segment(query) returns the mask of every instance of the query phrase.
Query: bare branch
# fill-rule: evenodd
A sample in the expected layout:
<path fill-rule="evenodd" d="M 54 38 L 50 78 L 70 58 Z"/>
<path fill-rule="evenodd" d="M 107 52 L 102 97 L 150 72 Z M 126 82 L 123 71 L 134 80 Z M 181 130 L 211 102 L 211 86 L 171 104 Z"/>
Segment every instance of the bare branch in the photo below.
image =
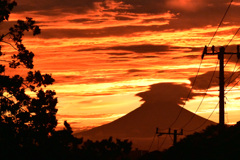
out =
<path fill-rule="evenodd" d="M 0 61 L 5 62 L 11 63 L 10 62 L 12 61 L 4 60 L 0 60 Z"/>
<path fill-rule="evenodd" d="M 1 42 L 5 43 L 10 45 L 13 49 L 18 50 L 17 48 L 10 43 L 5 41 L 0 41 Z"/>

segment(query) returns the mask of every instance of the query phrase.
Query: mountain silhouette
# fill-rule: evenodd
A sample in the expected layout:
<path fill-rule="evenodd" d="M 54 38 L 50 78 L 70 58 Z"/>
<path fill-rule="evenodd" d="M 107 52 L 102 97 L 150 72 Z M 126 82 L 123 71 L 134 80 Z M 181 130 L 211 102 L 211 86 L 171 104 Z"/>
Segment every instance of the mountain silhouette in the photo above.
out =
<path fill-rule="evenodd" d="M 189 93 L 189 88 L 184 85 L 175 84 L 171 83 L 161 83 L 157 84 L 151 85 L 149 91 L 138 93 L 137 96 L 140 96 L 144 102 L 140 107 L 136 109 L 124 116 L 110 123 L 85 131 L 75 134 L 75 136 L 79 137 L 83 136 L 85 140 L 86 139 L 99 140 L 111 136 L 115 138 L 126 139 L 130 139 L 133 143 L 133 148 L 137 148 L 143 150 L 148 150 L 153 138 L 155 132 L 157 126 L 161 132 L 167 132 L 170 125 L 173 133 L 173 129 L 181 129 L 192 117 L 192 121 L 183 129 L 184 135 L 188 135 L 193 133 L 197 131 L 200 131 L 210 125 L 215 124 L 215 123 L 199 116 L 179 106 L 185 103 L 183 97 Z M 157 143 L 153 143 L 152 150 L 157 149 L 160 143 L 165 142 L 163 146 L 159 149 L 169 148 L 172 144 L 172 140 L 170 136 L 164 137 L 165 136 L 160 136 Z M 192 93 L 189 99 L 201 94 Z M 181 113 L 177 121 L 173 124 L 180 112 Z M 188 132 L 187 130 L 193 130 Z M 195 130 L 193 129 L 198 128 Z"/>

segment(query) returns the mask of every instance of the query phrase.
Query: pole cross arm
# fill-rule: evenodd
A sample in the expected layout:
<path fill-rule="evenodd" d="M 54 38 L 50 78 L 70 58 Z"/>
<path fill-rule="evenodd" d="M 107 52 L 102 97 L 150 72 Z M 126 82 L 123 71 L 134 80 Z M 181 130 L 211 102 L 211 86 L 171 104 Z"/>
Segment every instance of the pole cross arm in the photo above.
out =
<path fill-rule="evenodd" d="M 180 132 L 177 131 L 179 130 L 174 130 L 174 132 L 171 132 L 171 131 L 170 127 L 168 132 L 158 132 L 158 128 L 156 128 L 156 133 L 158 136 L 165 135 L 163 134 L 173 135 L 174 139 L 173 140 L 173 145 L 176 145 L 177 141 L 177 136 L 179 135 L 183 135 L 183 130 L 182 128 Z"/>
<path fill-rule="evenodd" d="M 201 57 L 203 59 L 205 55 L 219 55 L 223 53 L 226 54 L 230 54 L 231 55 L 236 54 L 238 59 L 240 58 L 239 44 L 238 46 L 237 44 L 237 52 L 236 53 L 232 52 L 225 52 L 225 48 L 223 47 L 221 47 L 219 52 L 215 52 L 215 48 L 213 45 L 211 49 L 212 51 L 212 53 L 208 53 L 207 50 L 207 46 L 205 46 Z"/>
<path fill-rule="evenodd" d="M 164 134 L 172 135 L 176 134 L 177 135 L 183 135 L 183 129 L 180 130 L 180 132 L 177 132 L 177 130 L 173 130 L 175 131 L 173 132 L 172 133 L 170 127 L 168 132 L 160 132 L 159 133 L 158 128 L 156 128 L 156 134 L 159 136 L 166 135 Z"/>
<path fill-rule="evenodd" d="M 225 54 L 229 54 L 234 55 L 232 54 L 237 54 L 237 57 L 240 58 L 239 45 L 237 47 L 237 51 L 236 53 L 230 52 L 225 52 L 225 47 L 220 47 L 218 52 L 215 53 L 215 48 L 213 45 L 211 49 L 212 51 L 212 53 L 208 53 L 207 45 L 206 47 L 205 45 L 202 55 L 202 59 L 203 59 L 205 55 L 218 55 L 219 63 L 219 124 L 221 128 L 224 128 L 225 122 L 225 118 L 224 113 L 225 115 L 225 109 L 224 107 L 225 103 L 224 98 L 225 92 L 224 83 L 224 56 Z"/>

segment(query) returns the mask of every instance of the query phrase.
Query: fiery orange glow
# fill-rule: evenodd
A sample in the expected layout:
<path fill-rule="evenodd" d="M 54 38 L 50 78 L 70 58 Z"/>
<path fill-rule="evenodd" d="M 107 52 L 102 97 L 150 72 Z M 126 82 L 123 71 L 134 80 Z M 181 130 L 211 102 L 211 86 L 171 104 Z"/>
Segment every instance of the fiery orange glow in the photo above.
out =
<path fill-rule="evenodd" d="M 35 69 L 40 70 L 44 73 L 51 73 L 57 82 L 49 88 L 57 91 L 58 101 L 58 120 L 60 129 L 65 119 L 73 126 L 74 131 L 95 127 L 112 121 L 123 116 L 137 108 L 143 103 L 135 94 L 148 90 L 149 86 L 153 84 L 166 82 L 186 85 L 191 88 L 190 78 L 195 76 L 198 69 L 203 47 L 209 43 L 223 14 L 221 11 L 227 7 L 228 3 L 224 2 L 217 2 L 213 0 L 175 0 L 163 1 L 151 0 L 147 2 L 143 1 L 92 0 L 80 2 L 64 2 L 57 4 L 52 1 L 33 2 L 29 0 L 19 0 L 17 8 L 11 16 L 7 26 L 27 16 L 35 19 L 42 30 L 41 35 L 34 37 L 26 35 L 24 42 L 29 49 L 35 53 Z M 237 15 L 227 17 L 212 42 L 215 46 L 223 46 L 228 43 L 240 25 Z M 238 105 L 239 95 L 239 90 L 237 86 L 228 95 L 227 109 L 228 123 L 234 123 L 239 120 L 237 115 L 240 113 Z M 209 91 L 201 108 L 197 113 L 207 119 L 217 103 L 218 92 Z M 213 56 L 204 59 L 199 75 L 203 75 L 215 69 L 217 58 Z M 185 108 L 194 112 L 203 97 L 197 96 L 187 102 Z M 240 37 L 236 35 L 228 49 L 236 51 L 235 45 L 239 44 Z M 233 57 L 225 69 L 230 72 L 234 69 L 235 61 Z M 236 13 L 239 8 L 239 2 L 234 2 L 230 15 Z M 3 49 L 9 53 L 14 51 L 10 46 L 4 45 Z M 210 119 L 218 122 L 217 110 Z M 204 90 L 194 90 L 194 92 L 204 92 Z M 214 85 L 212 89 L 217 90 Z"/>

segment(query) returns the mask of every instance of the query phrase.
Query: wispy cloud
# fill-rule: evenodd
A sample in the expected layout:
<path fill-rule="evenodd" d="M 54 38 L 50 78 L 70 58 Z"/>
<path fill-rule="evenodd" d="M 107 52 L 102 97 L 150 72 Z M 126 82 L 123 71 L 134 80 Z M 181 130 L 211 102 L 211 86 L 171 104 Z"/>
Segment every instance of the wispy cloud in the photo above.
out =
<path fill-rule="evenodd" d="M 139 92 L 146 91 L 149 85 L 156 83 L 164 83 L 165 87 L 170 83 L 177 85 L 184 83 L 184 86 L 179 88 L 179 92 L 186 92 L 185 88 L 192 82 L 199 65 L 202 50 L 212 37 L 229 3 L 225 0 L 149 0 L 83 0 L 79 1 L 67 0 L 44 0 L 40 1 L 24 0 L 18 0 L 18 4 L 10 18 L 10 22 L 1 26 L 1 31 L 13 24 L 19 19 L 23 19 L 27 16 L 34 18 L 42 30 L 41 35 L 33 38 L 26 34 L 24 41 L 27 47 L 35 53 L 35 68 L 45 73 L 51 73 L 57 82 L 51 87 L 58 93 L 59 101 L 59 111 L 63 118 L 70 119 L 75 128 L 83 117 L 77 117 L 76 114 L 92 117 L 91 123 L 84 122 L 83 126 L 94 126 L 106 123 L 114 118 L 106 118 L 110 114 L 125 114 L 140 106 L 139 98 L 133 96 Z M 226 45 L 238 29 L 240 24 L 238 16 L 240 4 L 234 2 L 212 44 L 217 46 Z M 203 61 L 198 81 L 195 89 L 204 89 L 215 65 L 216 57 L 209 57 Z M 227 50 L 234 51 L 240 38 L 237 34 Z M 229 61 L 230 65 L 226 69 L 226 77 L 233 70 L 236 56 Z M 2 49 L 8 53 L 15 52 L 5 45 Z M 94 123 L 94 116 L 104 117 L 98 123 Z M 218 83 L 215 77 L 211 87 L 216 87 Z M 195 96 L 190 100 L 195 102 L 199 97 Z M 176 92 L 173 98 L 179 97 Z M 162 101 L 171 99 L 163 98 Z"/>

